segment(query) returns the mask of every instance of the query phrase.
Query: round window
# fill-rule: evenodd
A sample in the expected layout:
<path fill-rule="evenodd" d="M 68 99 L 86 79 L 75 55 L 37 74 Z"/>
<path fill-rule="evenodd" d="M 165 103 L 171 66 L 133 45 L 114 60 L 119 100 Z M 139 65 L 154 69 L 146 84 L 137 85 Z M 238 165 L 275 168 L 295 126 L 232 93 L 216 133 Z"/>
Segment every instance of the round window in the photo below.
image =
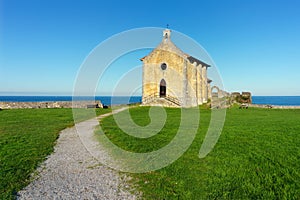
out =
<path fill-rule="evenodd" d="M 167 66 L 167 64 L 166 63 L 162 63 L 161 65 L 161 69 L 164 70 L 166 70 Z"/>

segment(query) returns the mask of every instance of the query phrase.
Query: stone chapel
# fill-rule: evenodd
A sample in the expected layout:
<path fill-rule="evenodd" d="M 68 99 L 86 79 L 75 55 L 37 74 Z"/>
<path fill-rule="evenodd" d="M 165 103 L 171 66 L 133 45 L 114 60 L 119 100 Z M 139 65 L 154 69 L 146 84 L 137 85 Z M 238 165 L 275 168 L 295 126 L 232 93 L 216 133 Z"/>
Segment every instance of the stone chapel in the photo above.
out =
<path fill-rule="evenodd" d="M 191 107 L 200 105 L 207 102 L 211 95 L 210 84 L 211 80 L 207 78 L 207 69 L 211 66 L 204 62 L 181 51 L 171 40 L 171 30 L 167 29 L 163 31 L 163 38 L 160 44 L 148 55 L 140 59 L 143 63 L 143 72 L 142 101 L 142 105 L 159 105 L 171 107 Z"/>

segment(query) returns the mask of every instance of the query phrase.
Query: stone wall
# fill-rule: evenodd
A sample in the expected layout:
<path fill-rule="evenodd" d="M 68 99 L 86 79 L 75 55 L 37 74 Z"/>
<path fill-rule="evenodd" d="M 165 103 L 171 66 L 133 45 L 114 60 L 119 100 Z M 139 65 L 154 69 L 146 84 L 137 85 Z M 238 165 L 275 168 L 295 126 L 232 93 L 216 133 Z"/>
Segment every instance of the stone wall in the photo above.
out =
<path fill-rule="evenodd" d="M 235 92 L 231 93 L 230 99 L 231 103 L 247 103 L 251 104 L 252 102 L 252 96 L 250 92 L 244 92 L 240 93 L 238 92 Z"/>
<path fill-rule="evenodd" d="M 249 107 L 259 108 L 263 108 L 276 109 L 300 109 L 300 106 L 288 106 L 274 105 L 270 105 L 264 104 L 266 105 L 262 104 L 250 104 Z"/>
<path fill-rule="evenodd" d="M 102 102 L 98 101 L 58 101 L 56 102 L 0 102 L 0 109 L 9 109 L 28 108 L 37 108 L 35 109 L 42 108 L 93 108 L 91 107 L 99 108 L 103 108 Z"/>

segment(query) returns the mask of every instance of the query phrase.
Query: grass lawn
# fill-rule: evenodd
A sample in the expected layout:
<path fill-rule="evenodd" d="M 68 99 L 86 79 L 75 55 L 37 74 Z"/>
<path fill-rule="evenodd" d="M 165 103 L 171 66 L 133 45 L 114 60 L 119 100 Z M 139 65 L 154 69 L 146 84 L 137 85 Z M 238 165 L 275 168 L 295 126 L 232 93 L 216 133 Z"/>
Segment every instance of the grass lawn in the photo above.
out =
<path fill-rule="evenodd" d="M 259 108 L 239 109 L 235 107 L 227 110 L 226 120 L 222 133 L 216 146 L 205 159 L 199 159 L 198 154 L 210 122 L 210 111 L 206 109 L 201 109 L 200 126 L 195 139 L 185 154 L 172 164 L 162 169 L 153 172 L 134 174 L 130 174 L 133 178 L 133 182 L 143 193 L 144 199 L 300 199 L 300 110 L 257 109 Z M 102 129 L 112 142 L 126 150 L 134 152 L 147 152 L 159 149 L 169 143 L 175 135 L 180 121 L 180 109 L 167 108 L 167 121 L 164 128 L 156 135 L 146 139 L 138 138 L 128 135 L 118 128 L 112 116 L 103 119 L 101 123 Z M 130 108 L 131 115 L 135 123 L 145 127 L 150 121 L 148 113 L 149 107 Z"/>
<path fill-rule="evenodd" d="M 4 110 L 0 111 L 0 199 L 13 199 L 17 191 L 18 191 L 28 184 L 30 176 L 41 162 L 53 151 L 56 140 L 60 131 L 65 128 L 74 125 L 72 109 L 14 109 L 10 110 Z M 90 118 L 94 113 L 93 109 L 87 110 L 83 112 L 78 112 L 80 116 L 77 117 L 78 120 L 82 120 Z M 97 109 L 97 114 L 110 112 L 110 109 Z"/>

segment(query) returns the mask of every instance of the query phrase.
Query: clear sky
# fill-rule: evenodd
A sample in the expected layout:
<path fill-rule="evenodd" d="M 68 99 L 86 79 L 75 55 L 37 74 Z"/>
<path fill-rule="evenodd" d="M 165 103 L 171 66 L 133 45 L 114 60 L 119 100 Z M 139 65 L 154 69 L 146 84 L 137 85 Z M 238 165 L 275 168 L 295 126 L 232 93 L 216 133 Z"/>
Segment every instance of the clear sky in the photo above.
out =
<path fill-rule="evenodd" d="M 0 0 L 0 95 L 15 94 L 39 94 L 60 95 L 72 93 L 74 81 L 80 66 L 89 53 L 100 43 L 113 35 L 133 28 L 150 27 L 164 27 L 169 23 L 171 29 L 184 33 L 195 40 L 205 48 L 216 64 L 223 80 L 224 86 L 227 91 L 249 91 L 256 95 L 300 95 L 300 0 L 204 0 L 187 1 L 165 0 L 161 1 L 123 0 L 108 0 L 104 1 L 96 0 Z M 137 62 L 127 64 L 133 68 L 140 63 L 141 53 L 136 53 Z M 111 70 L 112 78 L 118 78 L 118 65 Z M 110 91 L 103 90 L 98 94 L 105 94 Z M 135 59 L 131 54 L 130 59 Z M 141 81 L 141 76 L 136 78 Z"/>

